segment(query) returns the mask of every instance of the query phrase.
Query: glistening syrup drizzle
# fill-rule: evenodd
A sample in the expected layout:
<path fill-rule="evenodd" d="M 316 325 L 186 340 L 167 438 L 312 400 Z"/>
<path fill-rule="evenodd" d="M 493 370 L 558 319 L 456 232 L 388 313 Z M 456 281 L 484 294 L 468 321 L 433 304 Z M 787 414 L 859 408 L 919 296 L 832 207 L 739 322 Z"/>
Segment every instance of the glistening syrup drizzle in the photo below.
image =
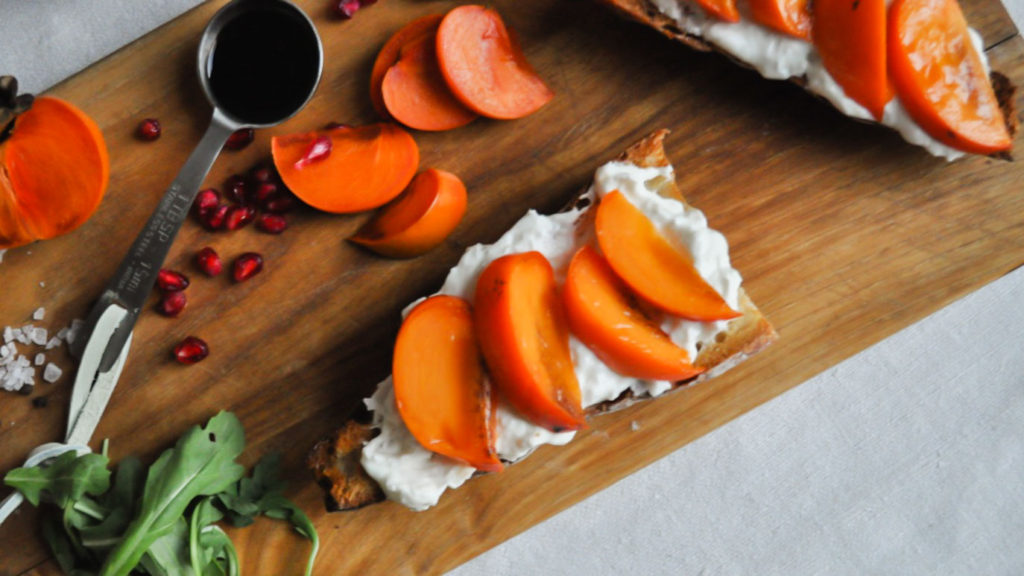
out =
<path fill-rule="evenodd" d="M 295 8 L 276 2 L 249 0 L 245 10 L 225 24 L 217 35 L 213 52 L 207 64 L 210 88 L 218 107 L 239 121 L 251 124 L 265 124 L 277 122 L 295 112 L 305 101 L 317 82 L 320 63 L 320 57 L 317 38 L 311 26 Z"/>

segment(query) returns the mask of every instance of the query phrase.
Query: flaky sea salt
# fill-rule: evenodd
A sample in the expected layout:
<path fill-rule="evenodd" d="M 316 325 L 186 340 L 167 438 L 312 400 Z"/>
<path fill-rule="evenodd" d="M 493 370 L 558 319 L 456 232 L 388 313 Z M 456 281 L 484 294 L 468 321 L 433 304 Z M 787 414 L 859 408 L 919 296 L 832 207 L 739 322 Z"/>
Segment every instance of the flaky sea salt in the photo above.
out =
<path fill-rule="evenodd" d="M 34 312 L 32 316 L 33 320 L 40 321 L 44 319 L 45 315 L 45 307 L 38 307 Z"/>
<path fill-rule="evenodd" d="M 45 354 L 41 353 L 37 353 L 34 359 L 34 363 L 36 366 L 40 366 L 44 364 L 46 360 L 46 358 Z"/>
<path fill-rule="evenodd" d="M 62 374 L 62 370 L 57 366 L 51 362 L 46 365 L 43 372 L 43 380 L 49 383 L 54 383 L 60 378 Z"/>
<path fill-rule="evenodd" d="M 57 348 L 61 345 L 62 341 L 58 336 L 52 336 L 45 346 L 45 350 L 51 350 Z"/>
<path fill-rule="evenodd" d="M 48 340 L 48 331 L 44 328 L 35 327 L 32 332 L 31 339 L 33 344 L 40 346 L 45 346 Z"/>

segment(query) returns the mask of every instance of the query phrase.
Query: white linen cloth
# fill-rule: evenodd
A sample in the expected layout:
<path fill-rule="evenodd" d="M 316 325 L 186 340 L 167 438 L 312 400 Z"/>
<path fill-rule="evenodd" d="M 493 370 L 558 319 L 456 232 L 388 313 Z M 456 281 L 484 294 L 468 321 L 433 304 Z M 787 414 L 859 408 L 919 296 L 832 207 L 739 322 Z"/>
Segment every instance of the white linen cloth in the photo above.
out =
<path fill-rule="evenodd" d="M 1019 269 L 848 360 L 451 572 L 454 576 L 676 574 L 1024 574 L 1024 269 Z M 64 0 L 57 2 L 0 0 L 0 74 L 15 74 L 26 91 L 39 92 L 196 5 L 200 0 Z M 1024 0 L 1008 0 L 1007 7 L 1019 28 L 1024 19 Z"/>

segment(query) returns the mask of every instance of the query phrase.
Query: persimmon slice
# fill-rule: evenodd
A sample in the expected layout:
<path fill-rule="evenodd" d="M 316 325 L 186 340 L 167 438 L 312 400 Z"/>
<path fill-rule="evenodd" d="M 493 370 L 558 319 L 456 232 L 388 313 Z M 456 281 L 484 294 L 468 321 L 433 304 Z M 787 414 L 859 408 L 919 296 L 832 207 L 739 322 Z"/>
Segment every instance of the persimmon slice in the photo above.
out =
<path fill-rule="evenodd" d="M 712 321 L 730 319 L 740 316 L 698 273 L 689 257 L 674 248 L 655 228 L 651 221 L 619 191 L 613 191 L 602 198 L 598 206 L 596 220 L 596 231 L 599 245 L 611 268 L 634 292 L 655 306 L 671 314 L 695 321 Z"/>
<path fill-rule="evenodd" d="M 563 292 L 563 299 L 571 331 L 607 365 L 621 375 L 644 379 L 679 381 L 689 379 L 703 371 L 691 363 L 688 352 L 673 343 L 665 332 L 636 306 L 634 297 L 597 251 L 587 244 L 575 254 L 570 264 Z"/>
<path fill-rule="evenodd" d="M 437 54 L 442 74 L 455 97 L 468 108 L 483 116 L 499 119 L 512 119 L 524 117 L 534 112 L 551 100 L 553 93 L 531 67 L 521 49 L 510 35 L 501 17 L 495 10 L 476 5 L 465 5 L 452 9 L 442 20 L 437 33 Z"/>
<path fill-rule="evenodd" d="M 392 35 L 384 45 L 376 57 L 371 74 L 370 87 L 371 100 L 377 113 L 384 118 L 391 119 L 385 105 L 381 89 L 384 78 L 388 70 L 398 62 L 402 46 L 425 37 L 436 37 L 436 30 L 444 16 L 443 14 L 434 14 L 421 17 L 407 24 Z"/>
<path fill-rule="evenodd" d="M 314 208 L 333 213 L 350 213 L 376 208 L 395 198 L 409 183 L 415 174 L 419 161 L 418 147 L 410 134 L 398 126 L 386 122 L 358 127 L 344 126 L 321 132 L 274 137 L 271 144 L 274 163 L 285 185 L 300 199 Z M 314 162 L 297 166 L 313 142 L 324 135 L 331 139 L 330 154 Z"/>
<path fill-rule="evenodd" d="M 382 255 L 395 258 L 410 258 L 424 253 L 441 243 L 455 228 L 465 213 L 467 201 L 466 189 L 460 178 L 449 172 L 431 168 L 416 175 L 405 192 L 390 204 L 384 207 L 349 240 Z"/>
<path fill-rule="evenodd" d="M 811 40 L 811 25 L 810 0 L 748 0 L 751 16 L 754 21 L 788 35 L 806 40 Z"/>
<path fill-rule="evenodd" d="M 740 20 L 740 15 L 737 8 L 735 0 L 697 0 L 697 4 L 712 16 L 720 20 L 731 22 L 736 22 Z"/>
<path fill-rule="evenodd" d="M 886 56 L 886 0 L 812 0 L 813 23 L 811 35 L 825 68 L 848 96 L 868 110 L 877 119 L 881 119 L 886 103 L 892 98 L 892 89 L 888 79 Z"/>
<path fill-rule="evenodd" d="M 494 448 L 495 413 L 473 325 L 473 319 L 469 303 L 455 296 L 439 295 L 424 300 L 411 311 L 404 321 L 398 335 L 393 358 L 393 381 L 397 406 L 403 421 L 419 443 L 428 450 L 455 459 L 482 470 L 497 471 L 503 468 Z"/>
<path fill-rule="evenodd" d="M 465 107 L 453 96 L 438 66 L 435 35 L 427 34 L 401 47 L 398 61 L 388 69 L 382 81 L 381 90 L 383 101 L 390 115 L 399 122 L 411 128 L 426 131 L 443 131 L 463 126 L 477 118 L 477 114 Z"/>
<path fill-rule="evenodd" d="M 496 387 L 525 418 L 538 425 L 553 431 L 576 430 L 585 425 L 580 388 L 576 378 L 569 349 L 569 331 L 551 266 L 543 255 L 536 251 L 502 256 L 487 266 L 479 278 L 474 295 L 474 318 L 481 349 Z"/>
<path fill-rule="evenodd" d="M 980 57 L 971 41 L 965 19 L 956 0 L 896 0 L 890 8 L 888 49 L 890 71 L 898 96 L 912 118 L 932 137 L 952 147 L 972 153 L 985 154 L 1008 150 L 1012 144 L 1000 107 Z"/>
<path fill-rule="evenodd" d="M 5 249 L 64 234 L 82 225 L 95 211 L 103 198 L 109 178 L 109 158 L 103 136 L 96 124 L 82 111 L 68 102 L 52 97 L 35 98 L 33 106 L 17 118 L 9 138 L 0 144 L 0 249 Z"/>

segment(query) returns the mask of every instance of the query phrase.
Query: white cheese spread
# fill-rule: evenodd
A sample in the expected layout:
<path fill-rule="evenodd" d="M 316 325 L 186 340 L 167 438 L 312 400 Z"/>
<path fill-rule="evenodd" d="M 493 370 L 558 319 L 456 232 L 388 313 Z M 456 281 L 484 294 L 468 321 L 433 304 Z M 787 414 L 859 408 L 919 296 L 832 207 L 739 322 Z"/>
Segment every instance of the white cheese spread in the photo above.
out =
<path fill-rule="evenodd" d="M 494 244 L 471 246 L 452 270 L 438 293 L 457 296 L 472 301 L 477 279 L 486 266 L 501 256 L 537 250 L 551 262 L 558 282 L 563 283 L 570 260 L 578 249 L 593 239 L 591 220 L 582 218 L 586 210 L 595 205 L 593 201 L 617 189 L 652 221 L 656 228 L 677 247 L 690 255 L 698 272 L 735 309 L 739 309 L 740 274 L 731 267 L 725 237 L 708 227 L 704 215 L 698 210 L 656 193 L 657 183 L 675 177 L 671 167 L 643 168 L 624 162 L 610 162 L 597 170 L 592 188 L 585 194 L 591 201 L 589 206 L 545 217 L 531 210 Z M 434 505 L 446 489 L 459 486 L 475 473 L 473 468 L 424 449 L 404 426 L 395 404 L 391 378 L 382 382 L 366 404 L 374 413 L 373 424 L 381 433 L 363 447 L 361 463 L 368 474 L 378 482 L 388 497 L 418 511 Z M 624 377 L 611 370 L 575 337 L 570 337 L 570 348 L 585 407 L 616 399 L 629 389 L 638 396 L 658 396 L 671 388 L 671 382 L 647 381 Z M 517 461 L 544 444 L 563 445 L 573 438 L 574 432 L 553 433 L 530 422 L 499 400 L 497 410 L 496 451 L 504 461 Z M 661 325 L 675 343 L 696 357 L 699 343 L 708 344 L 727 326 L 727 321 L 701 323 L 666 317 Z"/>
<path fill-rule="evenodd" d="M 763 76 L 770 79 L 805 78 L 808 90 L 826 99 L 845 115 L 868 121 L 877 121 L 869 111 L 849 97 L 826 70 L 816 49 L 812 43 L 776 31 L 752 21 L 744 13 L 739 22 L 726 22 L 707 15 L 694 3 L 688 0 L 652 0 L 662 14 L 674 20 L 685 33 L 701 38 L 756 70 Z M 931 154 L 951 161 L 963 157 L 965 153 L 945 145 L 925 133 L 910 116 L 895 95 L 885 108 L 880 123 L 897 131 L 910 143 L 923 147 Z M 988 65 L 981 37 L 975 30 L 970 29 L 971 40 L 987 71 Z"/>

